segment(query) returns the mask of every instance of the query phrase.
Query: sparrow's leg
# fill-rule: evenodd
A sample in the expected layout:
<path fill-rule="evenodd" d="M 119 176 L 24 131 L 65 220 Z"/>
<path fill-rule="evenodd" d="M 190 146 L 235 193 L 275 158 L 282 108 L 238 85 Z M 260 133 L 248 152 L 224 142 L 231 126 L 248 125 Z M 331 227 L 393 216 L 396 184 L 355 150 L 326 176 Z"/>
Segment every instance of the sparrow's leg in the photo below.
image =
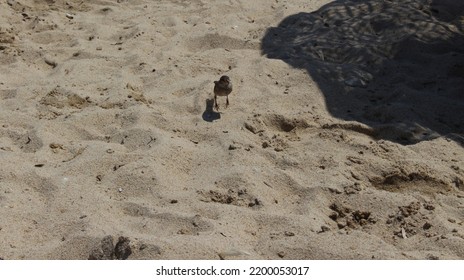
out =
<path fill-rule="evenodd" d="M 217 96 L 215 93 L 214 98 L 214 108 L 217 110 L 219 110 L 219 107 L 217 103 Z"/>
<path fill-rule="evenodd" d="M 228 96 L 226 96 L 226 109 L 229 105 L 229 103 Z"/>

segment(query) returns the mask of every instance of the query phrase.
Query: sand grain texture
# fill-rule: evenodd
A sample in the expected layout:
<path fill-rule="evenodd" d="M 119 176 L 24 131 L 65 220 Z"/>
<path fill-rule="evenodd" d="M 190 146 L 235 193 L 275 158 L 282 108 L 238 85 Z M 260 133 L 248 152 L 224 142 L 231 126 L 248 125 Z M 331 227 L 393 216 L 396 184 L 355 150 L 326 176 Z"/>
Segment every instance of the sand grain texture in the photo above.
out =
<path fill-rule="evenodd" d="M 0 259 L 85 259 L 89 258 L 174 259 L 464 259 L 464 95 L 464 7 L 456 1 L 251 1 L 94 1 L 54 1 L 10 0 L 0 2 Z M 229 107 L 213 111 L 213 81 L 227 74 L 234 84 Z"/>

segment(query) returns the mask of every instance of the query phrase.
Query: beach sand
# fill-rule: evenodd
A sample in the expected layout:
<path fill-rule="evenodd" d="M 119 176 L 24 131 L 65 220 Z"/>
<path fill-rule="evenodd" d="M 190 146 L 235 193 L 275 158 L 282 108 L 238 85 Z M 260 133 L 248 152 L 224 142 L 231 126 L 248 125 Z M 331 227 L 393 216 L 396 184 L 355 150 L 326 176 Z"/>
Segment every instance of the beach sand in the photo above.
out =
<path fill-rule="evenodd" d="M 360 259 L 464 259 L 464 5 L 449 1 L 360 1 L 294 0 L 221 1 L 75 0 L 7 0 L 0 3 L 0 258 L 7 259 Z M 218 97 L 219 111 L 212 110 L 214 81 L 227 74 L 234 84 L 229 107 L 225 108 L 225 97 Z"/>

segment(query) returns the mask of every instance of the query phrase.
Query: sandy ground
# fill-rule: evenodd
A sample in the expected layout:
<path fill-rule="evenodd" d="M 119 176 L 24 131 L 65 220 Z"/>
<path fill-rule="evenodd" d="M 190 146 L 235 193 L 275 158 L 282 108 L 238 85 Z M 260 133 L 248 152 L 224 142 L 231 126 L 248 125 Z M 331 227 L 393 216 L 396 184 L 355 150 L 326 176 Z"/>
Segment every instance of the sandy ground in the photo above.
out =
<path fill-rule="evenodd" d="M 201 1 L 8 0 L 0 2 L 0 257 L 4 259 L 85 259 L 89 258 L 178 259 L 464 259 L 464 82 L 463 5 L 452 1 L 340 1 L 314 0 Z M 219 112 L 212 109 L 213 81 L 228 74 L 234 86 L 228 109 L 223 98 L 219 98 Z"/>

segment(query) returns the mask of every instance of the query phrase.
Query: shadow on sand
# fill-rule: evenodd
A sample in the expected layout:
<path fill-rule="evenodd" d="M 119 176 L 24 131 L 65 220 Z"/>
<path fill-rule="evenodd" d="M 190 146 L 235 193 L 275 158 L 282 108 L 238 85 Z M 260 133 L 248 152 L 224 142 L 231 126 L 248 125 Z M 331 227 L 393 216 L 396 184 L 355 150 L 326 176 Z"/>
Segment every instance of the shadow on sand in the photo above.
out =
<path fill-rule="evenodd" d="M 330 3 L 311 13 L 299 13 L 286 18 L 277 26 L 268 29 L 262 41 L 262 52 L 270 58 L 282 60 L 296 68 L 305 69 L 318 85 L 325 97 L 330 113 L 340 119 L 363 123 L 373 128 L 373 136 L 378 139 L 385 139 L 406 145 L 443 136 L 464 144 L 464 2 L 449 0 L 367 0 L 363 1 L 349 0 L 338 0 Z"/>
<path fill-rule="evenodd" d="M 206 106 L 205 110 L 202 115 L 203 120 L 208 122 L 212 122 L 221 118 L 221 117 L 220 113 L 214 111 L 213 109 L 214 103 L 214 99 L 206 99 Z"/>

